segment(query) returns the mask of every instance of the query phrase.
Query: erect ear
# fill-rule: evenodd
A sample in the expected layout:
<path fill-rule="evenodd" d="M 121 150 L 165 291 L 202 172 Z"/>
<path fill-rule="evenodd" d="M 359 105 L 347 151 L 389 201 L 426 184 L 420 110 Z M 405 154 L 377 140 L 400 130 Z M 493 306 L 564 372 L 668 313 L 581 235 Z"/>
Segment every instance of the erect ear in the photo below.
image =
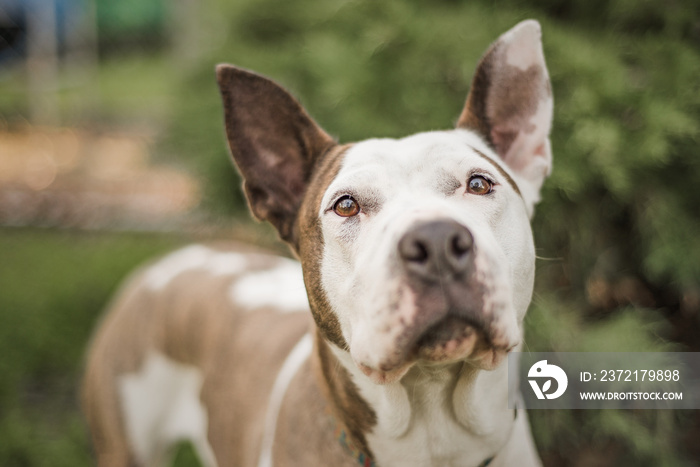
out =
<path fill-rule="evenodd" d="M 540 24 L 534 20 L 527 20 L 518 24 L 493 43 L 482 58 L 477 68 L 465 106 L 456 127 L 475 130 L 488 141 L 502 160 L 529 186 L 523 187 L 528 193 L 523 193 L 532 204 L 538 201 L 540 187 L 551 171 L 552 159 L 549 137 L 553 112 L 553 101 L 549 78 L 542 47 Z"/>
<path fill-rule="evenodd" d="M 335 141 L 316 124 L 297 101 L 283 88 L 267 78 L 233 66 L 221 64 L 216 67 L 217 79 L 223 101 L 226 131 L 230 149 L 236 164 L 244 179 L 243 187 L 253 214 L 259 219 L 269 221 L 278 231 L 282 239 L 293 245 L 296 243 L 294 225 L 314 164 L 319 157 L 335 145 Z"/>

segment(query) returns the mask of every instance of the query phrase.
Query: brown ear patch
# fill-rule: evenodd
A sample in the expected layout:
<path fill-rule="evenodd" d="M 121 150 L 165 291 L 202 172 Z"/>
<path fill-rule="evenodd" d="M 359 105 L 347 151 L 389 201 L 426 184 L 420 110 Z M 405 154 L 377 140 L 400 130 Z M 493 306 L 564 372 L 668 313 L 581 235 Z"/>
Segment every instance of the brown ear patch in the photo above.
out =
<path fill-rule="evenodd" d="M 477 66 L 476 71 L 472 80 L 470 91 L 465 105 L 456 125 L 457 128 L 464 128 L 474 130 L 487 140 L 487 142 L 493 146 L 493 142 L 491 136 L 489 119 L 487 114 L 486 105 L 490 87 L 495 51 L 500 43 L 493 43 L 481 59 Z"/>
<path fill-rule="evenodd" d="M 532 65 L 525 70 L 503 63 L 498 66 L 498 73 L 494 72 L 495 62 L 503 59 L 499 50 L 503 46 L 499 43 L 494 43 L 480 62 L 472 82 L 470 94 L 456 127 L 474 129 L 488 141 L 499 155 L 505 155 L 520 132 L 533 133 L 537 127 L 529 121 L 537 112 L 540 101 L 551 97 L 551 87 L 545 69 L 538 65 Z"/>
<path fill-rule="evenodd" d="M 282 239 L 294 245 L 296 241 L 296 235 L 293 229 L 299 206 L 306 190 L 308 180 L 317 159 L 335 145 L 335 141 L 317 125 L 295 99 L 280 86 L 269 79 L 249 71 L 228 65 L 218 65 L 217 77 L 224 108 L 226 133 L 233 158 L 244 179 L 244 190 L 253 214 L 259 219 L 271 222 L 277 229 Z"/>
<path fill-rule="evenodd" d="M 490 100 L 491 107 L 487 110 L 491 121 L 500 123 L 491 126 L 490 139 L 495 149 L 498 154 L 507 154 L 519 132 L 532 133 L 536 130 L 536 126 L 529 120 L 537 113 L 539 102 L 545 98 L 542 92 L 550 89 L 549 85 L 543 88 L 540 83 L 548 81 L 541 66 L 533 65 L 524 70 L 511 66 L 501 72 L 502 76 L 498 79 L 491 82 L 489 93 L 500 96 L 499 98 Z"/>

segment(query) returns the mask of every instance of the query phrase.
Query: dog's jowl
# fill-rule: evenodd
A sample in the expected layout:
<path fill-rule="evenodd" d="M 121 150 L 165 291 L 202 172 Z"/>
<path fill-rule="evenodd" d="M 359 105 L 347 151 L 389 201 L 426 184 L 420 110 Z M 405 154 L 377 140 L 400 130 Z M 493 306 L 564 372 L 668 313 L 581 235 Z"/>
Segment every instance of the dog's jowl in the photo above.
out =
<path fill-rule="evenodd" d="M 272 223 L 302 263 L 267 255 L 195 245 L 174 253 L 138 272 L 120 292 L 90 348 L 83 400 L 100 466 L 157 465 L 166 464 L 177 441 L 190 440 L 205 466 L 455 466 L 540 466 L 524 410 L 509 410 L 506 353 L 522 346 L 522 322 L 532 296 L 535 258 L 530 222 L 542 183 L 552 169 L 549 136 L 553 101 L 537 21 L 524 21 L 505 33 L 489 48 L 479 64 L 464 109 L 454 129 L 421 133 L 398 139 L 373 139 L 341 145 L 319 127 L 293 97 L 271 80 L 234 66 L 220 65 L 217 71 L 230 150 L 244 180 L 244 190 L 254 216 Z"/>

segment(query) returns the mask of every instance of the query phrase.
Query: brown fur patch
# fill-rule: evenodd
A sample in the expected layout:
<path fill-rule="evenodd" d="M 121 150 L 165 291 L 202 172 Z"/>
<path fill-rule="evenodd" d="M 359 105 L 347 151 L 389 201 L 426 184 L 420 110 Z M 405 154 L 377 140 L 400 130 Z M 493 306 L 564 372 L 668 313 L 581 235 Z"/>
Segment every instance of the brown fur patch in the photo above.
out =
<path fill-rule="evenodd" d="M 502 155 L 506 154 L 519 132 L 532 133 L 536 128 L 529 120 L 537 111 L 540 101 L 546 92 L 547 86 L 542 86 L 546 81 L 544 77 L 544 69 L 538 65 L 533 65 L 525 70 L 512 66 L 501 64 L 496 79 L 492 79 L 487 108 L 490 122 L 492 122 L 491 139 L 498 154 Z"/>
<path fill-rule="evenodd" d="M 337 175 L 343 161 L 345 153 L 352 145 L 343 145 L 335 148 L 325 155 L 318 161 L 316 169 L 312 175 L 307 194 L 302 204 L 298 218 L 298 254 L 302 262 L 304 277 L 312 313 L 322 335 L 341 349 L 348 350 L 348 346 L 343 336 L 338 319 L 327 298 L 321 282 L 321 264 L 323 257 L 324 242 L 319 215 L 321 201 L 328 187 Z"/>
<path fill-rule="evenodd" d="M 479 133 L 493 148 L 493 142 L 491 138 L 491 123 L 488 117 L 487 110 L 487 103 L 495 59 L 501 44 L 497 42 L 490 46 L 486 53 L 481 58 L 477 66 L 476 71 L 472 80 L 470 91 L 465 105 L 456 125 L 459 128 L 471 129 Z"/>
<path fill-rule="evenodd" d="M 368 446 L 365 435 L 377 424 L 377 415 L 360 395 L 358 389 L 347 370 L 339 363 L 326 342 L 320 334 L 316 333 L 315 343 L 316 351 L 313 357 L 316 361 L 316 367 L 320 373 L 320 379 L 323 383 L 322 389 L 327 400 L 331 402 L 332 409 L 336 418 L 342 422 L 350 439 L 355 446 L 371 458 L 372 453 Z"/>
<path fill-rule="evenodd" d="M 322 375 L 316 368 L 318 359 L 313 357 L 304 363 L 291 383 L 280 412 L 273 451 L 274 467 L 321 466 L 346 467 L 357 467 L 357 460 L 348 454 L 339 442 L 336 435 L 336 425 L 330 414 L 330 403 L 322 389 Z"/>

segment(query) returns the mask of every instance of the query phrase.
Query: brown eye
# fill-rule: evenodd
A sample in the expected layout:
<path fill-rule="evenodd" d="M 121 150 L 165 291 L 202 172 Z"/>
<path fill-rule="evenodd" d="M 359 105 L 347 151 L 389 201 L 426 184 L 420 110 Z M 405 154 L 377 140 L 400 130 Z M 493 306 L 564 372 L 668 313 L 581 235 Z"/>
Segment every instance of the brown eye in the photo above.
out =
<path fill-rule="evenodd" d="M 338 215 L 342 217 L 351 217 L 357 215 L 360 211 L 360 207 L 358 203 L 349 195 L 345 195 L 336 202 L 333 207 L 333 211 Z"/>
<path fill-rule="evenodd" d="M 468 182 L 468 187 L 467 191 L 472 194 L 480 195 L 484 195 L 488 194 L 492 192 L 493 187 L 492 183 L 482 176 L 476 175 L 470 178 Z"/>

